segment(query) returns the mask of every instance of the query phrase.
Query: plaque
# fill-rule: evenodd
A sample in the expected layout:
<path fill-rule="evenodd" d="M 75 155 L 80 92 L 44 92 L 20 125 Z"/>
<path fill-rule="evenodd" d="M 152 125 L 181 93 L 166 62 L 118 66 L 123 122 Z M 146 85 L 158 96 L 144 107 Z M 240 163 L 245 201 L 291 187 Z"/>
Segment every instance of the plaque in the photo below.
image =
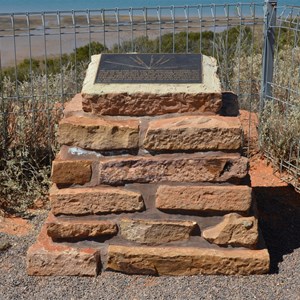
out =
<path fill-rule="evenodd" d="M 202 58 L 201 54 L 102 54 L 99 64 L 95 81 L 95 83 L 171 83 L 175 84 L 184 83 L 202 83 Z"/>

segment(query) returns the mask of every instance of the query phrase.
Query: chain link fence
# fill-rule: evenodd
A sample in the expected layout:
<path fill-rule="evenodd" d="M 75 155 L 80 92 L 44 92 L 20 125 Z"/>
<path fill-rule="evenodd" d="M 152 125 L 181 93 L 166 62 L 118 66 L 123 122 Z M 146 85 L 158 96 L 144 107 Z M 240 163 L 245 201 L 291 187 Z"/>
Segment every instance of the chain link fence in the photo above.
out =
<path fill-rule="evenodd" d="M 247 111 L 249 122 L 246 149 L 248 155 L 257 144 L 257 140 L 251 138 L 252 124 L 256 115 L 260 114 L 260 147 L 274 163 L 289 182 L 298 187 L 299 169 L 299 133 L 298 98 L 300 77 L 299 66 L 300 59 L 299 40 L 299 8 L 291 7 L 278 8 L 275 0 L 264 3 L 230 4 L 215 4 L 207 5 L 88 10 L 84 11 L 64 11 L 0 14 L 0 123 L 1 137 L 0 141 L 2 190 L 8 194 L 19 185 L 30 193 L 34 190 L 27 185 L 32 181 L 32 186 L 41 182 L 45 182 L 50 169 L 50 163 L 57 149 L 56 138 L 56 129 L 65 102 L 80 91 L 87 66 L 91 56 L 96 53 L 124 53 L 128 52 L 151 53 L 201 53 L 215 57 L 219 65 L 219 73 L 224 91 L 233 91 L 238 95 L 241 108 Z"/>

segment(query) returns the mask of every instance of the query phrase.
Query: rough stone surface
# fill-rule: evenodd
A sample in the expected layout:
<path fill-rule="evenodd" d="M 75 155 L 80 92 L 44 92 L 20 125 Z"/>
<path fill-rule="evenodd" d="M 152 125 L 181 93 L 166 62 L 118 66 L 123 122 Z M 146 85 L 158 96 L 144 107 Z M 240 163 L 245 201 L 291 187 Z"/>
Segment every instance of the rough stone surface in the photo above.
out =
<path fill-rule="evenodd" d="M 66 117 L 66 118 L 74 115 L 79 114 L 79 115 L 83 113 L 82 106 L 82 95 L 80 94 L 76 94 L 71 100 L 65 103 L 65 106 L 63 112 L 64 117 Z"/>
<path fill-rule="evenodd" d="M 211 243 L 217 244 L 223 246 L 232 245 L 230 246 L 240 247 L 255 248 L 257 244 L 258 240 L 258 223 L 256 217 L 243 217 L 235 213 L 225 215 L 223 221 L 217 225 L 213 227 L 207 229 L 202 232 L 202 236 Z"/>
<path fill-rule="evenodd" d="M 183 276 L 187 275 L 208 274 L 239 275 L 262 274 L 267 273 L 269 269 L 269 255 L 267 250 L 256 250 L 218 249 L 190 248 L 184 247 L 180 248 L 170 247 L 137 247 L 110 245 L 108 249 L 108 261 L 106 269 L 118 271 L 130 274 L 169 275 L 176 275 Z"/>
<path fill-rule="evenodd" d="M 117 234 L 118 229 L 116 224 L 114 222 L 106 220 L 83 220 L 79 218 L 67 219 L 56 218 L 53 216 L 51 216 L 46 223 L 47 233 L 51 238 L 56 239 L 82 238 L 97 237 L 105 235 L 113 235 Z"/>
<path fill-rule="evenodd" d="M 51 178 L 53 183 L 60 184 L 85 184 L 91 180 L 92 172 L 92 161 L 82 160 L 54 160 L 52 164 L 52 173 Z"/>
<path fill-rule="evenodd" d="M 88 248 L 76 248 L 57 243 L 52 242 L 51 238 L 46 235 L 46 227 L 44 226 L 35 244 L 28 249 L 27 256 L 27 271 L 28 275 L 50 276 L 50 275 L 61 276 L 93 276 L 97 275 L 100 265 L 100 254 L 99 250 Z"/>
<path fill-rule="evenodd" d="M 214 116 L 199 116 L 183 116 L 154 121 L 150 122 L 143 144 L 144 148 L 148 150 L 161 151 L 167 150 L 172 151 L 181 150 L 185 151 L 190 150 L 197 151 L 232 150 L 237 150 L 241 148 L 242 136 L 242 130 L 240 122 L 238 118 Z"/>
<path fill-rule="evenodd" d="M 59 189 L 52 187 L 50 194 L 52 213 L 55 215 L 64 214 L 69 215 L 100 214 L 140 211 L 144 209 L 144 203 L 140 193 L 130 191 L 120 188 L 109 187 L 77 188 Z"/>
<path fill-rule="evenodd" d="M 228 181 L 238 183 L 247 176 L 248 164 L 248 159 L 236 154 L 231 155 L 222 153 L 214 154 L 209 154 L 190 154 L 182 155 L 174 154 L 151 156 L 112 157 L 100 161 L 99 172 L 99 180 L 101 184 L 120 185 L 133 182 L 140 183 L 145 183 L 169 181 L 176 182 L 224 182 Z"/>
<path fill-rule="evenodd" d="M 222 214 L 232 212 L 247 213 L 251 207 L 252 199 L 252 189 L 247 186 L 220 186 L 216 185 L 202 186 L 173 186 L 163 185 L 158 188 L 156 195 L 156 206 L 158 209 L 169 210 L 196 211 L 194 212 L 215 213 Z"/>
<path fill-rule="evenodd" d="M 95 83 L 95 79 L 101 57 L 100 55 L 94 55 L 88 68 L 86 77 L 83 84 L 82 92 L 83 100 L 82 104 L 84 112 L 90 112 L 100 115 L 126 115 L 130 116 L 157 115 L 172 113 L 197 112 L 208 112 L 217 113 L 220 109 L 222 105 L 222 100 L 221 85 L 217 73 L 217 64 L 215 59 L 211 57 L 203 56 L 202 63 L 203 74 L 202 83 L 184 84 L 136 84 L 132 83 L 128 84 L 107 84 Z"/>
<path fill-rule="evenodd" d="M 216 113 L 220 110 L 222 103 L 222 97 L 221 93 L 204 94 L 202 93 L 189 94 L 181 93 L 183 94 L 167 93 L 162 95 L 147 93 L 136 93 L 132 94 L 124 93 L 109 93 L 111 94 L 99 95 L 91 95 L 83 94 L 83 99 L 82 104 L 84 112 L 90 112 L 97 115 L 112 115 L 135 116 L 151 116 L 175 113 L 198 112 L 209 112 Z"/>
<path fill-rule="evenodd" d="M 62 144 L 72 146 L 77 146 L 85 149 L 96 150 L 108 150 L 131 149 L 138 148 L 139 138 L 139 122 L 136 120 L 122 120 L 118 121 L 106 120 L 102 118 L 94 118 L 74 115 L 67 118 L 62 119 L 59 125 L 59 142 Z"/>
<path fill-rule="evenodd" d="M 187 240 L 189 237 L 193 229 L 196 227 L 197 223 L 190 221 L 178 221 L 156 220 L 134 219 L 124 219 L 126 218 L 120 220 L 120 232 L 122 237 L 129 240 L 144 244 L 160 244 L 167 243 L 172 241 Z"/>

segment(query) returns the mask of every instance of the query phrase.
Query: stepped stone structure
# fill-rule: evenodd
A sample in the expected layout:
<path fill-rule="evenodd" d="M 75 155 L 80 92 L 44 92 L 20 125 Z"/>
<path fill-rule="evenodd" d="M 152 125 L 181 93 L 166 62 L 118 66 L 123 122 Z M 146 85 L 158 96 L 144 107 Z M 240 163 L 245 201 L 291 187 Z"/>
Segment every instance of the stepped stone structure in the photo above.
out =
<path fill-rule="evenodd" d="M 241 155 L 243 136 L 242 128 L 238 117 L 237 100 L 231 93 L 222 93 L 215 59 L 198 55 L 140 55 L 136 54 L 114 55 L 93 55 L 81 93 L 77 95 L 65 106 L 64 117 L 59 125 L 59 138 L 61 150 L 53 162 L 52 171 L 53 186 L 50 191 L 51 211 L 34 245 L 29 248 L 27 255 L 27 270 L 29 275 L 60 275 L 93 276 L 107 270 L 135 274 L 161 275 L 234 274 L 246 275 L 267 273 L 269 269 L 269 255 L 259 231 L 254 201 L 248 173 L 248 160 Z"/>

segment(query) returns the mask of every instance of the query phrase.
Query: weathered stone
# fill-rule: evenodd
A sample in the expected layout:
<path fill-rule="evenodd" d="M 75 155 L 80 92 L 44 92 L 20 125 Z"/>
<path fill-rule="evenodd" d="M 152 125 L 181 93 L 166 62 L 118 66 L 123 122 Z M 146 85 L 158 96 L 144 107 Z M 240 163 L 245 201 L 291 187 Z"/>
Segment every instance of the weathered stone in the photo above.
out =
<path fill-rule="evenodd" d="M 59 160 L 55 159 L 52 164 L 52 173 L 51 178 L 53 183 L 60 184 L 85 184 L 91 180 L 92 172 L 92 161 L 82 160 Z"/>
<path fill-rule="evenodd" d="M 183 116 L 153 121 L 149 123 L 149 125 L 143 144 L 144 148 L 148 150 L 161 151 L 167 150 L 171 151 L 182 150 L 204 151 L 223 150 L 237 150 L 241 148 L 242 136 L 242 130 L 240 122 L 238 118 L 215 116 Z"/>
<path fill-rule="evenodd" d="M 258 240 L 258 223 L 256 217 L 243 217 L 235 213 L 225 215 L 223 221 L 215 226 L 207 229 L 202 232 L 202 236 L 211 243 L 217 244 L 223 246 L 232 245 L 230 246 L 240 247 L 255 248 L 257 244 Z"/>
<path fill-rule="evenodd" d="M 248 163 L 248 159 L 237 154 L 226 154 L 222 153 L 214 154 L 188 154 L 182 155 L 174 154 L 151 156 L 141 156 L 111 157 L 106 159 L 100 160 L 99 172 L 99 181 L 101 184 L 120 185 L 133 182 L 140 183 L 160 182 L 164 181 L 181 182 L 231 182 L 238 183 L 247 176 Z"/>
<path fill-rule="evenodd" d="M 158 209 L 169 210 L 196 211 L 196 212 L 224 214 L 230 212 L 247 213 L 251 207 L 252 199 L 252 189 L 247 186 L 221 186 L 217 185 L 201 186 L 173 186 L 163 185 L 158 188 L 156 195 L 156 206 Z"/>
<path fill-rule="evenodd" d="M 189 237 L 193 229 L 196 227 L 197 223 L 190 221 L 177 221 L 157 220 L 135 219 L 121 219 L 120 224 L 120 228 L 121 236 L 126 239 L 129 240 L 144 244 L 161 244 L 181 240 L 187 240 Z"/>
<path fill-rule="evenodd" d="M 83 84 L 82 92 L 83 100 L 82 104 L 84 112 L 89 112 L 100 115 L 126 115 L 128 116 L 159 115 L 171 113 L 197 112 L 211 112 L 216 113 L 220 110 L 222 103 L 222 97 L 220 80 L 217 75 L 217 64 L 214 58 L 203 56 L 202 66 L 203 70 L 203 78 L 202 83 L 176 84 L 153 84 L 129 83 L 115 84 L 95 83 L 95 79 L 101 55 L 94 55 L 88 68 L 86 77 Z"/>
<path fill-rule="evenodd" d="M 269 255 L 267 250 L 259 250 L 215 249 L 196 248 L 184 247 L 180 248 L 170 247 L 137 247 L 110 245 L 108 248 L 108 262 L 106 268 L 108 270 L 113 270 L 131 274 L 164 275 L 176 275 L 181 276 L 203 274 L 243 275 L 258 274 L 263 274 L 269 272 Z"/>
<path fill-rule="evenodd" d="M 110 213 L 131 212 L 140 211 L 144 209 L 144 203 L 140 193 L 130 191 L 121 188 L 107 187 L 71 188 L 63 189 L 59 189 L 52 187 L 50 194 L 52 213 L 55 215 L 64 214 L 69 215 L 100 214 Z"/>
<path fill-rule="evenodd" d="M 198 112 L 211 112 L 216 113 L 221 109 L 222 97 L 220 93 L 214 93 L 210 94 L 198 93 L 190 94 L 182 93 L 178 94 L 174 93 L 166 93 L 162 95 L 147 93 L 136 93 L 132 94 L 126 93 L 111 93 L 103 95 L 93 95 L 83 94 L 83 99 L 82 104 L 84 112 L 91 112 L 97 115 L 112 115 L 135 116 L 151 116 L 175 113 Z"/>
<path fill-rule="evenodd" d="M 116 235 L 118 230 L 117 226 L 114 222 L 106 220 L 87 220 L 78 218 L 68 219 L 55 218 L 54 216 L 50 216 L 46 222 L 47 234 L 54 239 L 78 238 L 83 239 L 81 238 L 97 237 L 105 235 Z"/>
<path fill-rule="evenodd" d="M 48 235 L 47 237 L 46 228 L 44 225 L 42 230 L 35 244 L 28 249 L 27 256 L 27 273 L 31 275 L 48 276 L 52 275 L 59 276 L 93 276 L 97 275 L 100 265 L 100 252 L 101 251 L 89 248 L 78 248 L 72 247 L 59 243 L 54 243 Z"/>
<path fill-rule="evenodd" d="M 122 120 L 118 121 L 106 120 L 102 118 L 95 118 L 75 115 L 62 119 L 59 125 L 59 141 L 61 144 L 80 147 L 84 149 L 99 150 L 108 150 L 131 149 L 138 148 L 139 140 L 139 122 L 136 120 Z"/>
<path fill-rule="evenodd" d="M 76 94 L 70 101 L 66 102 L 64 107 L 63 114 L 65 118 L 75 115 L 79 115 L 83 113 L 82 106 L 82 95 L 80 94 Z"/>

